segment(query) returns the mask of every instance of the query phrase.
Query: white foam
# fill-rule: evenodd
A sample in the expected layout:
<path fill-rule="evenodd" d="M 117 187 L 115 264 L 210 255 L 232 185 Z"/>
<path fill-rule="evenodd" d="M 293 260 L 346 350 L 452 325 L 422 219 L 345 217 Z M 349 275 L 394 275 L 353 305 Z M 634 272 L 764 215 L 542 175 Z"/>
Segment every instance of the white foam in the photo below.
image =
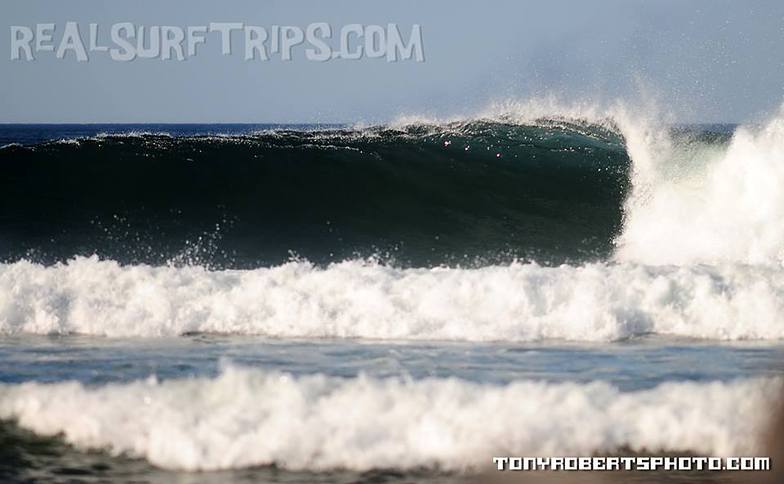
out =
<path fill-rule="evenodd" d="M 114 139 L 130 139 L 150 137 L 159 137 L 174 138 L 169 132 L 161 131 L 133 130 L 128 131 L 114 132 L 102 132 L 97 134 L 93 137 L 86 139 L 97 140 L 101 140 L 113 138 Z"/>
<path fill-rule="evenodd" d="M 634 164 L 633 193 L 627 204 L 624 231 L 619 240 L 618 259 L 655 264 L 719 263 L 728 261 L 755 264 L 781 263 L 784 259 L 784 109 L 779 115 L 760 128 L 739 128 L 727 147 L 693 145 L 680 146 L 660 135 L 655 143 L 639 143 L 629 149 Z"/>
<path fill-rule="evenodd" d="M 317 376 L 301 377 L 228 367 L 218 378 L 159 382 L 151 380 L 89 388 L 75 382 L 52 384 L 29 383 L 0 386 L 0 419 L 15 419 L 21 426 L 43 435 L 63 435 L 66 441 L 82 449 L 105 449 L 113 453 L 145 458 L 158 467 L 186 470 L 210 470 L 274 464 L 289 469 L 350 469 L 436 467 L 455 471 L 489 465 L 491 455 L 564 456 L 611 452 L 624 448 L 639 452 L 693 452 L 700 455 L 753 455 L 761 451 L 759 439 L 781 389 L 781 381 L 757 379 L 724 383 L 667 383 L 649 390 L 624 393 L 605 383 L 580 384 L 521 381 L 502 387 L 475 384 L 459 380 L 377 380 L 366 377 L 339 379 Z"/>
<path fill-rule="evenodd" d="M 320 269 L 305 262 L 292 262 L 276 267 L 251 270 L 210 271 L 198 266 L 175 267 L 125 266 L 91 257 L 47 267 L 25 261 L 0 265 L 0 333 L 64 334 L 69 333 L 114 336 L 157 336 L 201 332 L 267 335 L 271 337 L 491 341 L 527 341 L 554 338 L 590 341 L 610 341 L 649 333 L 711 339 L 779 339 L 784 337 L 784 272 L 776 267 L 739 265 L 658 267 L 629 264 L 596 263 L 579 266 L 544 267 L 534 264 L 516 264 L 469 269 L 450 268 L 402 269 L 361 261 L 348 261 Z"/>

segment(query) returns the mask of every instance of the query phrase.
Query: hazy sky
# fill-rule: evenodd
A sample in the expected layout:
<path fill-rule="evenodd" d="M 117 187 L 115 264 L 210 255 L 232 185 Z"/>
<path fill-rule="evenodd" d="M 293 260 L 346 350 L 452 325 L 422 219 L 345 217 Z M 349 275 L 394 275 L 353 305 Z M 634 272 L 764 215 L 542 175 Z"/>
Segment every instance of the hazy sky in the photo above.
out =
<path fill-rule="evenodd" d="M 683 122 L 749 121 L 776 109 L 784 99 L 784 2 L 780 0 L 719 0 L 493 1 L 417 0 L 267 1 L 139 0 L 123 2 L 74 0 L 4 0 L 0 5 L 1 92 L 0 97 L 0 122 L 377 122 L 405 114 L 447 115 L 473 112 L 494 101 L 535 98 L 549 93 L 570 100 L 658 98 L 662 108 Z M 196 26 L 217 22 L 241 22 L 264 27 L 328 22 L 335 31 L 348 24 L 397 24 L 406 38 L 413 23 L 421 25 L 425 62 L 404 61 L 389 63 L 384 59 L 309 61 L 303 55 L 306 46 L 295 47 L 292 61 L 245 62 L 243 33 L 232 36 L 233 56 L 223 56 L 216 32 L 211 34 L 195 55 L 182 62 L 148 58 L 116 63 L 107 54 L 90 52 L 89 62 L 77 63 L 72 53 L 59 61 L 52 52 L 39 52 L 33 62 L 11 60 L 11 26 L 55 22 L 54 45 L 58 45 L 66 21 L 78 21 L 85 45 L 89 40 L 89 23 L 97 23 L 106 45 L 112 24 L 124 22 L 146 25 Z"/>

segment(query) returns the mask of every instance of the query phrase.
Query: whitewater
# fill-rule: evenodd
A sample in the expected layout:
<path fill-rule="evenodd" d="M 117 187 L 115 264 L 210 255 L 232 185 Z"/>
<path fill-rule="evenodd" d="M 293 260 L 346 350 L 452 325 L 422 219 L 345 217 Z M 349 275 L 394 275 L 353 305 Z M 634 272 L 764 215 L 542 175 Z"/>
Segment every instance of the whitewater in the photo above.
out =
<path fill-rule="evenodd" d="M 362 376 L 347 380 L 320 376 L 297 377 L 284 373 L 253 371 L 229 366 L 216 378 L 160 382 L 155 379 L 91 388 L 74 382 L 45 385 L 30 383 L 3 388 L 0 394 L 0 418 L 15 418 L 19 424 L 42 435 L 62 435 L 70 443 L 84 449 L 97 449 L 143 458 L 160 467 L 187 471 L 227 469 L 276 464 L 292 470 L 309 470 L 437 467 L 451 472 L 486 468 L 493 455 L 562 456 L 609 453 L 625 447 L 635 452 L 690 452 L 717 456 L 750 455 L 762 451 L 758 438 L 770 423 L 771 401 L 780 394 L 780 379 L 759 379 L 727 383 L 666 383 L 649 390 L 623 393 L 603 382 L 580 385 L 569 383 L 517 382 L 504 386 L 481 385 L 454 379 L 376 379 Z"/>
<path fill-rule="evenodd" d="M 117 337 L 149 337 L 207 333 L 262 335 L 277 338 L 351 338 L 413 340 L 494 341 L 522 342 L 554 338 L 579 341 L 613 341 L 651 334 L 722 340 L 779 339 L 784 336 L 784 272 L 775 267 L 740 265 L 648 266 L 628 263 L 546 267 L 535 264 L 517 264 L 469 269 L 398 269 L 370 262 L 350 261 L 319 268 L 305 262 L 291 262 L 279 267 L 250 270 L 209 271 L 201 267 L 126 267 L 91 256 L 52 267 L 20 262 L 0 267 L 0 330 L 7 334 L 78 334 Z"/>

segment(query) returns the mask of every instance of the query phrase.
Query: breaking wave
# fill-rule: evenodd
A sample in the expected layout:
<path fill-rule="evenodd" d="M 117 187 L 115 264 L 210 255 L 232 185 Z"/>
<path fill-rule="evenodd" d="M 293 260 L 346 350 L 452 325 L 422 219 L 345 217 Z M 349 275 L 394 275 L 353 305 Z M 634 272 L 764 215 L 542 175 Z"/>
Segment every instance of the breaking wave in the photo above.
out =
<path fill-rule="evenodd" d="M 469 120 L 438 121 L 410 118 L 382 127 L 298 131 L 280 130 L 244 135 L 177 136 L 139 133 L 4 148 L 0 154 L 7 176 L 0 190 L 4 211 L 0 250 L 8 261 L 0 266 L 0 330 L 4 333 L 76 333 L 115 336 L 178 335 L 195 332 L 257 334 L 275 337 L 313 337 L 524 341 L 550 339 L 612 341 L 651 333 L 721 340 L 784 338 L 784 111 L 762 125 L 727 129 L 673 127 L 626 109 L 505 103 Z M 389 250 L 380 263 L 365 258 Z"/>
<path fill-rule="evenodd" d="M 199 266 L 173 267 L 125 266 L 93 256 L 49 267 L 24 261 L 0 266 L 0 333 L 77 334 L 116 336 L 148 336 L 181 335 L 195 332 L 249 334 L 291 338 L 345 338 L 483 341 L 528 341 L 554 338 L 589 341 L 610 341 L 650 334 L 729 340 L 748 339 L 778 339 L 784 337 L 784 274 L 779 268 L 731 264 L 715 266 L 649 266 L 627 263 L 550 267 L 520 263 L 471 269 L 449 268 L 400 269 L 372 262 L 348 261 L 321 268 L 306 262 L 292 262 L 267 269 L 211 271 Z"/>
<path fill-rule="evenodd" d="M 488 466 L 492 455 L 560 456 L 601 454 L 624 450 L 639 452 L 686 452 L 717 456 L 752 455 L 761 451 L 760 438 L 782 385 L 779 380 L 759 379 L 720 383 L 666 383 L 652 389 L 625 393 L 606 383 L 575 384 L 520 381 L 501 387 L 471 383 L 455 379 L 402 380 L 369 378 L 339 379 L 316 375 L 301 377 L 228 367 L 218 377 L 163 381 L 149 380 L 92 387 L 73 382 L 51 384 L 29 383 L 0 386 L 0 417 L 42 435 L 59 436 L 80 449 L 96 449 L 145 459 L 159 467 L 181 470 L 211 470 L 270 465 L 291 469 L 323 470 L 340 468 L 358 470 L 385 468 L 405 469 L 431 467 L 446 470 L 468 470 Z"/>

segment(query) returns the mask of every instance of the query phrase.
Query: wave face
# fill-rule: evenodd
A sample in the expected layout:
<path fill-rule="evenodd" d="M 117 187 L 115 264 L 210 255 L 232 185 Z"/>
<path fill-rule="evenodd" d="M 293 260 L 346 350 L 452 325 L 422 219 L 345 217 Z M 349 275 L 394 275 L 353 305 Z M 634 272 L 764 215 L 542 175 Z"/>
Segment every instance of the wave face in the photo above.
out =
<path fill-rule="evenodd" d="M 284 263 L 294 253 L 318 264 L 381 253 L 403 266 L 425 266 L 529 258 L 542 262 L 607 257 L 621 226 L 623 202 L 627 196 L 629 161 L 620 135 L 604 126 L 578 121 L 540 119 L 535 123 L 523 124 L 494 120 L 337 130 L 259 132 L 251 135 L 212 136 L 145 134 L 105 135 L 0 149 L 0 203 L 2 207 L 0 253 L 7 261 L 27 257 L 49 263 L 91 253 L 120 262 L 158 264 L 180 259 L 221 268 L 253 268 Z"/>
<path fill-rule="evenodd" d="M 71 333 L 113 336 L 156 336 L 207 333 L 257 334 L 273 337 L 485 341 L 528 341 L 554 338 L 585 341 L 610 341 L 651 334 L 727 340 L 750 339 L 781 339 L 784 335 L 784 271 L 774 267 L 738 265 L 676 267 L 597 263 L 578 266 L 549 267 L 518 263 L 473 269 L 443 268 L 400 269 L 369 262 L 349 261 L 320 268 L 305 262 L 292 262 L 268 269 L 210 271 L 202 267 L 124 266 L 92 256 L 49 267 L 24 261 L 0 266 L 0 333 L 67 334 Z"/>
<path fill-rule="evenodd" d="M 28 383 L 0 386 L 0 419 L 14 419 L 20 426 L 42 435 L 60 435 L 80 449 L 101 449 L 146 459 L 156 466 L 180 470 L 214 470 L 266 465 L 308 470 L 436 467 L 445 470 L 467 470 L 489 465 L 492 455 L 562 456 L 606 453 L 627 449 L 638 452 L 685 452 L 718 456 L 753 455 L 761 452 L 760 438 L 782 387 L 780 380 L 759 379 L 722 383 L 666 383 L 649 390 L 624 393 L 605 383 L 580 384 L 521 381 L 500 388 L 457 380 L 340 379 L 317 376 L 300 377 L 228 367 L 217 378 L 163 381 L 149 380 L 90 388 L 76 382 L 49 384 Z"/>

